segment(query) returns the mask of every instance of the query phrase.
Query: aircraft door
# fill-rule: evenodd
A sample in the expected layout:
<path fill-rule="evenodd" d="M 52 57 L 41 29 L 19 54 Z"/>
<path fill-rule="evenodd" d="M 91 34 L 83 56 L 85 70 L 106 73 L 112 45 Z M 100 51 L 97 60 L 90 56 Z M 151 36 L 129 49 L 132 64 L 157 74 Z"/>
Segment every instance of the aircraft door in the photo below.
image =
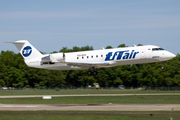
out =
<path fill-rule="evenodd" d="M 145 50 L 143 50 L 145 49 L 141 50 L 140 56 L 141 54 L 141 59 L 145 59 L 146 58 L 145 54 Z"/>

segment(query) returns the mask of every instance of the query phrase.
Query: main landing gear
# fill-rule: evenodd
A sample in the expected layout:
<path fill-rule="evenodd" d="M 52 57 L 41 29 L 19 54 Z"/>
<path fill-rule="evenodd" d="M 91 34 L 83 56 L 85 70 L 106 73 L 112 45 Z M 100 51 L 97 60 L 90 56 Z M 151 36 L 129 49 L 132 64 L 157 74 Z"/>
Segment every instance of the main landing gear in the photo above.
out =
<path fill-rule="evenodd" d="M 93 67 L 92 69 L 91 67 L 87 73 L 89 75 L 97 75 L 98 73 L 97 69 Z"/>

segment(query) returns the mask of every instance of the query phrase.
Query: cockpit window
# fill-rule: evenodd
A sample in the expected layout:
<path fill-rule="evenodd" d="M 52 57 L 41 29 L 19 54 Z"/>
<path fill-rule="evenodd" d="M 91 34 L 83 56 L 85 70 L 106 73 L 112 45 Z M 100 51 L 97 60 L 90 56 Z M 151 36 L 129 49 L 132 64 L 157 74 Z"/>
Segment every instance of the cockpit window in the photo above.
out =
<path fill-rule="evenodd" d="M 152 51 L 156 51 L 165 50 L 163 48 L 153 48 Z"/>
<path fill-rule="evenodd" d="M 165 50 L 163 48 L 159 48 L 161 50 Z"/>
<path fill-rule="evenodd" d="M 152 51 L 157 51 L 159 49 L 157 48 L 153 48 Z"/>

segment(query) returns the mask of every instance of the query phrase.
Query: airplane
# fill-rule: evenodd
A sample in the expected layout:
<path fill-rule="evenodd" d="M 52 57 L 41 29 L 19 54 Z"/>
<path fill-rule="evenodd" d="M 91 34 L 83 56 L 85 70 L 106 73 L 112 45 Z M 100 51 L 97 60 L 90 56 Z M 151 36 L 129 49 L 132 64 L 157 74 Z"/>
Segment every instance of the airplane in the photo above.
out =
<path fill-rule="evenodd" d="M 161 62 L 162 62 L 162 69 L 164 69 L 164 62 L 173 58 L 177 56 L 176 55 L 168 51 L 167 51 L 160 47 L 153 45 L 140 46 L 126 47 L 120 48 L 106 49 L 102 48 L 101 50 L 97 50 L 83 51 L 78 52 L 60 53 L 46 54 L 42 54 L 33 46 L 26 40 L 18 40 L 20 41 L 10 42 L 5 42 L 7 43 L 11 43 L 15 44 L 15 45 L 24 59 L 24 63 L 25 62 L 27 66 L 37 68 L 55 70 L 77 70 L 88 69 L 90 70 L 86 73 L 89 75 L 96 75 L 98 74 L 97 69 L 100 68 L 112 67 L 122 65 L 129 65 L 146 63 Z"/>

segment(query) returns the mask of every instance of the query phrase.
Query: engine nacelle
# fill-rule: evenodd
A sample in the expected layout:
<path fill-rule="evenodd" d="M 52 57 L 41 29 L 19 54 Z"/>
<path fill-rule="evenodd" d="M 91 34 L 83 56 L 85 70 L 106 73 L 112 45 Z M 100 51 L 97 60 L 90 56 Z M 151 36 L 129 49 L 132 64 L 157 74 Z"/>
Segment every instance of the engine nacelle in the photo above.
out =
<path fill-rule="evenodd" d="M 41 62 L 42 66 L 44 64 L 55 64 L 57 62 L 63 62 L 65 57 L 65 54 L 63 53 L 52 53 L 54 54 L 50 54 L 42 58 L 41 57 Z"/>
<path fill-rule="evenodd" d="M 50 54 L 50 58 L 52 61 L 56 61 L 60 62 L 64 60 L 65 56 L 65 54 L 63 53 L 52 53 L 54 54 Z"/>

